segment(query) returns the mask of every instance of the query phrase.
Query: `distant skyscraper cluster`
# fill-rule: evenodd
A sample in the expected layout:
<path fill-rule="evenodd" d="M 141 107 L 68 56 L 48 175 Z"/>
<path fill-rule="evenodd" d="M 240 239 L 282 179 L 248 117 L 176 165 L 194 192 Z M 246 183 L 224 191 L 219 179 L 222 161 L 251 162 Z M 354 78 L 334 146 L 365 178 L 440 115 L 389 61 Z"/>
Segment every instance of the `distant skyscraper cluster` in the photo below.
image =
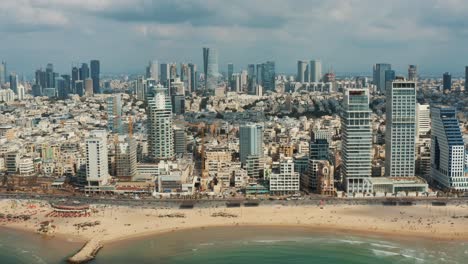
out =
<path fill-rule="evenodd" d="M 322 65 L 320 60 L 311 60 L 310 62 L 301 60 L 297 62 L 297 72 L 296 81 L 301 83 L 312 82 L 320 82 L 322 79 Z"/>
<path fill-rule="evenodd" d="M 386 63 L 381 63 L 374 65 L 373 72 L 373 82 L 376 86 L 377 93 L 384 94 L 386 89 L 388 88 L 387 84 L 392 82 L 395 77 L 395 72 L 391 69 L 391 65 Z"/>

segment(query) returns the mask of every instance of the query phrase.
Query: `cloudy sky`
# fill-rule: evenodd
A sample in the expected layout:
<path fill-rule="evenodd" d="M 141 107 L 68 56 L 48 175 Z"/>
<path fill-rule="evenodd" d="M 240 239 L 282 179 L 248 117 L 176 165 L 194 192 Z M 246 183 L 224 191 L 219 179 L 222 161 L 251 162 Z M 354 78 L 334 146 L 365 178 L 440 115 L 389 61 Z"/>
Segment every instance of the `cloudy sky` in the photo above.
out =
<path fill-rule="evenodd" d="M 275 60 L 278 72 L 294 73 L 297 59 L 321 58 L 326 68 L 332 68 L 338 72 L 370 72 L 373 62 L 389 62 L 399 71 L 404 72 L 408 64 L 417 64 L 422 72 L 435 73 L 447 71 L 461 72 L 468 63 L 468 1 L 463 0 L 230 0 L 0 0 L 0 60 L 6 60 L 11 70 L 27 74 L 51 61 L 59 72 L 69 71 L 71 63 L 85 61 L 95 58 L 100 59 L 103 72 L 141 72 L 149 59 L 171 62 L 191 61 L 201 65 L 203 46 L 218 47 L 220 70 L 225 70 L 227 62 L 234 62 L 237 70 L 249 63 Z"/>

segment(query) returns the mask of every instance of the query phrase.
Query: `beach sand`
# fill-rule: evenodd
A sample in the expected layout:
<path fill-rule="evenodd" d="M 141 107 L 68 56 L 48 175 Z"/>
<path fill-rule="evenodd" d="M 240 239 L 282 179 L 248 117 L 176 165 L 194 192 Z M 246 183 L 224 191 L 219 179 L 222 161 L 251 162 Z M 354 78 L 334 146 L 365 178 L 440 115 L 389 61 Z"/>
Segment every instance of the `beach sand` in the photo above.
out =
<path fill-rule="evenodd" d="M 97 239 L 104 244 L 115 241 L 167 232 L 186 229 L 219 226 L 294 226 L 308 228 L 315 231 L 332 232 L 340 232 L 364 235 L 386 235 L 399 238 L 424 238 L 438 240 L 455 240 L 468 241 L 468 206 L 462 205 L 433 206 L 429 205 L 397 206 L 369 205 L 326 205 L 322 206 L 302 205 L 298 206 L 292 205 L 261 205 L 257 207 L 219 208 L 198 208 L 188 209 L 136 207 L 100 205 L 92 205 L 97 211 L 89 217 L 68 218 L 46 217 L 46 214 L 52 211 L 51 205 L 43 201 L 29 202 L 21 200 L 0 200 L 0 212 L 14 215 L 35 213 L 30 220 L 12 222 L 0 221 L 0 226 L 34 232 L 39 228 L 41 222 L 53 220 L 54 231 L 52 235 L 83 242 L 93 239 Z M 74 224 L 94 221 L 100 221 L 99 225 L 79 230 Z M 159 217 L 160 215 L 184 214 L 185 218 L 169 217 Z M 222 212 L 226 215 L 213 218 L 212 214 Z M 238 217 L 226 217 L 228 213 Z"/>

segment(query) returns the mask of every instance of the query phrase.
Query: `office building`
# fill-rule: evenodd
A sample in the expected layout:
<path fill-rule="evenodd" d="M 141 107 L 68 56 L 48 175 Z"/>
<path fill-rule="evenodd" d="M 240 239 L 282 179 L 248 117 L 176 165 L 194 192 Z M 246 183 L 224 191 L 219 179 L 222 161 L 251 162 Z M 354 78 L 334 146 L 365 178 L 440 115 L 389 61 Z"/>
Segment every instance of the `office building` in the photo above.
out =
<path fill-rule="evenodd" d="M 262 157 L 263 155 L 263 126 L 256 124 L 245 124 L 240 126 L 240 160 L 242 164 L 246 164 L 247 157 L 252 155 Z"/>
<path fill-rule="evenodd" d="M 49 63 L 48 63 L 46 67 L 46 88 L 56 88 L 55 85 L 55 74 L 53 68 L 53 64 Z"/>
<path fill-rule="evenodd" d="M 369 90 L 364 88 L 357 89 L 346 89 L 344 99 L 344 110 L 341 117 L 342 135 L 342 166 L 341 170 L 345 183 L 347 193 L 372 192 L 372 185 L 370 181 L 371 174 L 372 152 L 372 138 L 371 111 L 369 108 Z"/>
<path fill-rule="evenodd" d="M 109 180 L 108 166 L 107 145 L 107 134 L 105 130 L 94 130 L 90 132 L 89 138 L 88 136 L 85 141 L 86 149 L 86 180 L 88 183 L 88 188 L 97 189 L 102 186 L 107 184 Z"/>
<path fill-rule="evenodd" d="M 76 81 L 81 80 L 80 77 L 80 72 L 78 67 L 72 67 L 71 82 L 72 89 L 73 93 L 77 94 L 76 89 Z M 36 73 L 36 83 L 37 85 L 38 78 Z M 42 88 L 44 88 L 43 86 Z"/>
<path fill-rule="evenodd" d="M 175 127 L 174 130 L 174 150 L 176 155 L 182 155 L 186 153 L 186 137 L 185 128 L 181 127 Z"/>
<path fill-rule="evenodd" d="M 468 93 L 468 66 L 465 66 L 465 83 L 464 87 L 465 89 L 465 93 Z"/>
<path fill-rule="evenodd" d="M 94 94 L 98 94 L 102 93 L 100 85 L 100 61 L 98 60 L 91 60 L 90 64 L 91 78 L 93 82 L 93 92 Z"/>
<path fill-rule="evenodd" d="M 203 50 L 204 73 L 205 81 L 205 92 L 210 93 L 208 94 L 213 94 L 218 84 L 219 73 L 218 72 L 218 54 L 216 49 L 204 47 Z"/>
<path fill-rule="evenodd" d="M 373 74 L 373 82 L 375 86 L 376 84 L 376 91 L 381 94 L 385 93 L 386 86 L 386 82 L 385 73 L 387 70 L 391 70 L 391 65 L 386 63 L 381 63 L 374 65 Z"/>
<path fill-rule="evenodd" d="M 416 129 L 416 83 L 413 81 L 407 81 L 402 78 L 397 78 L 392 84 L 391 88 L 387 91 L 386 98 L 386 119 L 385 142 L 386 147 L 385 172 L 386 176 L 395 177 L 410 177 L 415 175 L 415 151 Z"/>
<path fill-rule="evenodd" d="M 322 65 L 321 60 L 311 60 L 310 63 L 309 67 L 310 69 L 310 82 L 320 82 L 322 78 Z"/>
<path fill-rule="evenodd" d="M 94 93 L 93 84 L 93 80 L 90 78 L 88 78 L 84 80 L 85 95 L 89 97 L 92 97 Z"/>
<path fill-rule="evenodd" d="M 18 92 L 18 75 L 15 73 L 11 73 L 9 77 L 10 88 L 17 96 Z"/>
<path fill-rule="evenodd" d="M 5 84 L 7 81 L 7 65 L 5 61 L 1 61 L 3 62 L 0 65 L 0 89 L 1 87 L 1 86 Z"/>
<path fill-rule="evenodd" d="M 431 179 L 438 184 L 441 188 L 445 189 L 467 191 L 468 189 L 468 177 L 466 177 L 464 172 L 465 154 L 465 147 L 458 120 L 456 114 L 456 108 L 445 106 L 435 106 L 431 108 L 432 125 L 431 140 Z"/>
<path fill-rule="evenodd" d="M 137 154 L 136 156 L 137 148 L 137 143 L 135 139 L 129 136 L 118 136 L 118 139 L 115 145 L 115 177 L 128 180 L 134 180 L 137 175 Z"/>
<path fill-rule="evenodd" d="M 446 92 L 444 91 L 449 91 L 451 90 L 452 82 L 452 77 L 450 73 L 449 72 L 445 72 L 443 75 L 443 91 Z"/>
<path fill-rule="evenodd" d="M 121 96 L 120 94 L 116 94 L 107 98 L 107 113 L 108 121 L 107 126 L 109 131 L 113 133 L 123 134 L 122 113 L 122 101 Z"/>
<path fill-rule="evenodd" d="M 283 158 L 278 162 L 273 163 L 273 167 L 272 172 L 270 176 L 270 192 L 277 193 L 292 193 L 299 192 L 300 184 L 300 180 L 299 173 L 294 170 L 294 163 L 292 157 L 286 157 L 288 158 Z"/>
<path fill-rule="evenodd" d="M 426 136 L 430 131 L 431 129 L 430 108 L 429 105 L 425 104 L 421 104 L 417 103 L 416 114 L 416 124 L 417 122 L 416 132 L 417 138 Z"/>
<path fill-rule="evenodd" d="M 88 64 L 86 63 L 82 63 L 81 68 L 79 70 L 79 76 L 80 80 L 83 80 L 84 81 L 90 77 Z"/>
<path fill-rule="evenodd" d="M 273 61 L 268 61 L 262 64 L 262 84 L 261 84 L 265 92 L 266 91 L 274 91 L 276 87 L 275 86 L 275 74 L 276 76 L 275 69 L 275 62 Z"/>
<path fill-rule="evenodd" d="M 149 156 L 156 160 L 167 159 L 172 159 L 174 156 L 174 151 L 173 130 L 172 125 L 173 121 L 172 116 L 172 110 L 171 99 L 166 88 L 160 85 L 154 87 L 155 96 L 148 100 L 148 146 Z"/>
<path fill-rule="evenodd" d="M 78 96 L 83 97 L 85 94 L 85 86 L 84 81 L 80 80 L 76 80 L 78 81 L 75 81 L 75 94 L 80 95 Z M 43 88 L 43 92 L 44 94 L 44 90 Z"/>
<path fill-rule="evenodd" d="M 59 77 L 55 79 L 56 84 L 55 85 L 57 92 L 58 99 L 63 100 L 67 99 L 69 94 L 69 92 L 67 88 L 65 79 L 63 77 Z"/>
<path fill-rule="evenodd" d="M 159 83 L 159 65 L 157 60 L 153 60 L 149 62 L 147 67 L 146 68 L 146 78 L 148 79 L 152 79 L 156 81 L 156 83 Z"/>
<path fill-rule="evenodd" d="M 228 63 L 227 79 L 229 84 L 231 83 L 233 72 L 234 74 L 234 64 L 232 63 Z"/>
<path fill-rule="evenodd" d="M 311 138 L 309 146 L 308 170 L 308 171 L 303 177 L 302 186 L 304 190 L 316 192 L 317 190 L 317 181 L 318 163 L 321 161 L 329 160 L 329 144 L 326 139 L 316 138 Z"/>
<path fill-rule="evenodd" d="M 198 87 L 197 69 L 196 65 L 192 63 L 189 63 L 188 66 L 190 70 L 190 86 L 189 88 L 190 92 L 195 92 Z"/>
<path fill-rule="evenodd" d="M 413 81 L 417 82 L 417 66 L 415 65 L 409 65 L 408 70 L 408 79 L 409 81 Z"/>
<path fill-rule="evenodd" d="M 19 84 L 17 87 L 17 98 L 20 102 L 21 101 L 25 99 L 26 91 L 25 93 L 25 88 L 23 84 Z"/>
<path fill-rule="evenodd" d="M 306 82 L 306 78 L 307 80 L 309 79 L 308 65 L 307 61 L 303 61 L 299 60 L 297 63 L 297 72 L 296 81 L 301 83 L 305 83 Z"/>
<path fill-rule="evenodd" d="M 395 80 L 396 76 L 395 71 L 393 70 L 386 70 L 385 73 L 385 91 L 390 88 L 391 85 L 394 80 Z"/>
<path fill-rule="evenodd" d="M 160 66 L 160 82 L 164 87 L 168 87 L 169 86 L 170 74 L 169 64 L 167 63 L 162 63 Z"/>

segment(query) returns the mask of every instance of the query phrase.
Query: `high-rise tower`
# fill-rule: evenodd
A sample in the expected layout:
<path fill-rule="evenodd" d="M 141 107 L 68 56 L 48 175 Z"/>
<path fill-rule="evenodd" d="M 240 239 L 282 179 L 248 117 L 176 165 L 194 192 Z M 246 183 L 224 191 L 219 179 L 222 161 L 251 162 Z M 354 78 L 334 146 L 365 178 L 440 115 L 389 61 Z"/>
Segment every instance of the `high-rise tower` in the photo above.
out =
<path fill-rule="evenodd" d="M 155 96 L 148 100 L 148 146 L 149 156 L 157 160 L 166 159 L 170 159 L 174 157 L 174 149 L 173 132 L 172 123 L 173 125 L 171 99 L 168 93 L 168 89 L 160 85 L 153 86 Z"/>
<path fill-rule="evenodd" d="M 413 81 L 407 81 L 402 78 L 397 78 L 392 84 L 386 95 L 387 100 L 386 105 L 386 120 L 385 141 L 386 147 L 385 172 L 386 176 L 397 177 L 403 177 L 414 176 L 415 172 L 415 151 L 416 129 L 416 83 Z"/>
<path fill-rule="evenodd" d="M 98 60 L 93 60 L 90 62 L 91 70 L 91 77 L 93 84 L 93 92 L 94 94 L 98 94 L 102 92 L 101 90 L 100 83 L 100 61 Z"/>
<path fill-rule="evenodd" d="M 263 156 L 263 126 L 256 124 L 246 124 L 240 126 L 240 160 L 242 164 L 245 164 L 248 156 Z"/>
<path fill-rule="evenodd" d="M 209 48 L 205 47 L 204 46 L 203 51 L 204 72 L 205 78 L 205 92 L 212 93 L 214 93 L 218 83 L 218 79 L 219 75 L 218 70 L 218 57 L 217 50 L 213 48 Z"/>
<path fill-rule="evenodd" d="M 310 82 L 320 82 L 322 78 L 322 65 L 321 60 L 312 60 L 311 59 L 309 69 L 310 67 Z"/>
<path fill-rule="evenodd" d="M 369 192 L 373 189 L 370 181 L 371 173 L 372 151 L 372 138 L 371 113 L 369 106 L 369 89 L 361 88 L 363 89 L 346 89 L 344 99 L 344 110 L 342 114 L 342 162 L 342 170 L 345 181 L 346 189 L 348 193 L 359 192 Z"/>

